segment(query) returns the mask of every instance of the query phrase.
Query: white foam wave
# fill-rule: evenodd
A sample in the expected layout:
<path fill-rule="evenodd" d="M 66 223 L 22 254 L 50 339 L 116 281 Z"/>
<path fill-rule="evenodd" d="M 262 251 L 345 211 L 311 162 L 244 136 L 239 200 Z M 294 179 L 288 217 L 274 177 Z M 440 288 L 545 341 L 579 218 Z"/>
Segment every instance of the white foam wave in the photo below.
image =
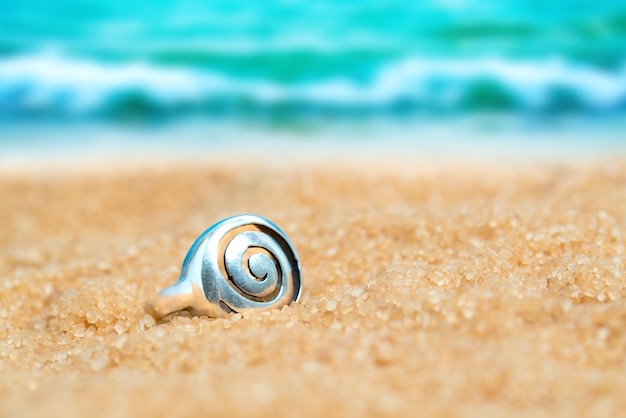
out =
<path fill-rule="evenodd" d="M 584 110 L 604 111 L 623 108 L 626 104 L 626 64 L 619 69 L 611 71 L 558 59 L 535 61 L 513 61 L 497 58 L 451 60 L 447 59 L 407 58 L 387 65 L 379 69 L 368 82 L 356 81 L 347 76 L 311 81 L 305 84 L 292 84 L 275 80 L 242 79 L 219 73 L 180 67 L 176 68 L 157 66 L 143 62 L 109 64 L 67 57 L 57 54 L 35 54 L 26 56 L 8 57 L 0 60 L 0 112 L 9 114 L 48 110 L 75 115 L 99 114 L 129 94 L 140 94 L 158 107 L 194 106 L 223 100 L 243 98 L 260 106 L 287 103 L 297 103 L 338 108 L 367 108 L 378 109 L 403 101 L 427 108 L 432 107 L 450 109 L 462 107 L 469 93 L 486 82 L 513 99 L 515 109 L 539 111 L 548 107 L 557 93 L 565 91 L 576 99 Z"/>

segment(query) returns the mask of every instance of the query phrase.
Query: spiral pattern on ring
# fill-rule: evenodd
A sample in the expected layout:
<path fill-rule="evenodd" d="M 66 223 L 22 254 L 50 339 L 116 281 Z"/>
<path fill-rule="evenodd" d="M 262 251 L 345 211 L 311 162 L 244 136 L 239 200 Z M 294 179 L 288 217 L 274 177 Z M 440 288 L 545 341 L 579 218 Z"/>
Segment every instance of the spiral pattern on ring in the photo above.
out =
<path fill-rule="evenodd" d="M 209 238 L 203 259 L 202 280 L 207 299 L 214 301 L 226 312 L 239 312 L 255 309 L 265 309 L 283 306 L 297 300 L 301 289 L 299 264 L 297 255 L 292 245 L 284 234 L 276 225 L 261 217 L 246 215 L 238 217 L 230 218 L 216 227 Z"/>

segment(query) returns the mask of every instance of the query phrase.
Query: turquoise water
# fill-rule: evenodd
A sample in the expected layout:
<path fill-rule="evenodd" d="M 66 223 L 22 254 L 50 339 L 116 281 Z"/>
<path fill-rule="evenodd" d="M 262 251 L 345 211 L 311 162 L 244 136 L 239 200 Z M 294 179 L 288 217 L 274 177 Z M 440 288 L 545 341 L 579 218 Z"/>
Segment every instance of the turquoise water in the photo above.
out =
<path fill-rule="evenodd" d="M 571 1 L 456 0 L 396 1 L 362 0 L 326 1 L 164 1 L 106 2 L 25 0 L 5 4 L 0 14 L 0 121 L 40 118 L 58 120 L 140 118 L 166 118 L 187 115 L 220 118 L 303 119 L 403 118 L 418 115 L 444 116 L 485 112 L 509 113 L 543 117 L 563 113 L 586 116 L 622 114 L 626 109 L 626 4 L 617 0 Z"/>

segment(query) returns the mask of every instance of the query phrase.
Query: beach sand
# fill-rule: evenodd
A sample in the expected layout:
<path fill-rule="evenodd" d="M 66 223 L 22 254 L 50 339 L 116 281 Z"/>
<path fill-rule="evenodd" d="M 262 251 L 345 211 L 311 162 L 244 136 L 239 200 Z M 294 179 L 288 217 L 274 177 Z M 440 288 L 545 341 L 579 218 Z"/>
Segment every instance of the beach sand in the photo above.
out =
<path fill-rule="evenodd" d="M 570 162 L 415 163 L 371 160 L 301 161 L 283 166 L 255 158 L 170 164 L 115 162 L 61 169 L 36 166 L 0 171 L 0 417 L 223 416 L 484 416 L 626 416 L 626 160 L 618 158 Z M 188 247 L 201 232 L 219 219 L 239 213 L 255 213 L 272 219 L 288 234 L 300 255 L 304 288 L 300 302 L 279 310 L 215 319 L 179 314 L 156 322 L 143 308 L 156 292 L 175 281 Z"/>

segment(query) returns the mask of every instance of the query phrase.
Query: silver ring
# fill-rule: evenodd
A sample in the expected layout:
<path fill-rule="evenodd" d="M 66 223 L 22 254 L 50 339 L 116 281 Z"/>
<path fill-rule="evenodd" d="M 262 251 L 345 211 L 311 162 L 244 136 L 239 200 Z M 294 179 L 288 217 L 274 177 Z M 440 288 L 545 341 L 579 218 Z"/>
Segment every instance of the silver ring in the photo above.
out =
<path fill-rule="evenodd" d="M 192 245 L 183 263 L 178 281 L 160 292 L 148 303 L 148 309 L 155 316 L 160 318 L 185 309 L 194 315 L 216 317 L 226 317 L 232 313 L 259 311 L 282 307 L 298 300 L 301 292 L 301 277 L 298 257 L 293 245 L 284 233 L 272 222 L 262 217 L 254 215 L 240 215 L 225 219 L 213 225 L 200 235 Z"/>

